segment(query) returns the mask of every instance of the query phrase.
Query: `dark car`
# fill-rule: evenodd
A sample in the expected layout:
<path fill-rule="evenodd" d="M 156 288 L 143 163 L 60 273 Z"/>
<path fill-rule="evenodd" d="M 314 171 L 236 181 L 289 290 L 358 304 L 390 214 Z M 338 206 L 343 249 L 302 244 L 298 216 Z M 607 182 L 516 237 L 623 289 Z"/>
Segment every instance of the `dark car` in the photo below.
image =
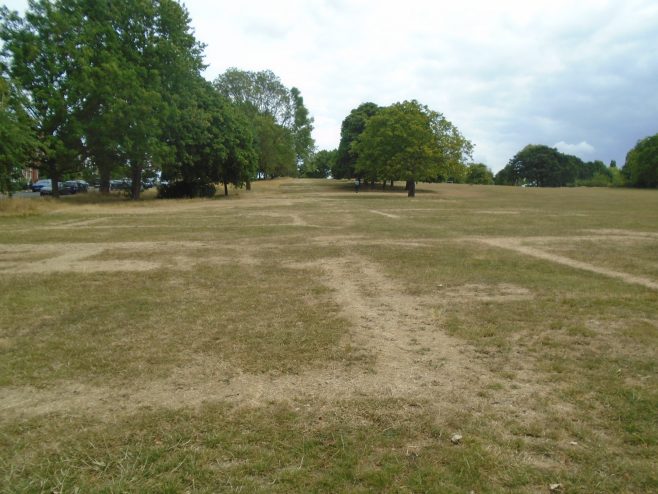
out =
<path fill-rule="evenodd" d="M 59 195 L 71 195 L 77 193 L 77 187 L 74 181 L 68 181 L 63 183 L 59 182 L 58 187 Z M 52 187 L 50 185 L 41 188 L 40 193 L 41 196 L 53 195 Z"/>
<path fill-rule="evenodd" d="M 87 185 L 86 187 L 87 182 L 83 182 L 82 180 L 67 180 L 64 184 L 64 189 L 70 189 L 72 194 L 76 194 L 79 192 L 87 192 Z"/>
<path fill-rule="evenodd" d="M 87 181 L 81 180 L 75 180 L 77 187 L 77 192 L 88 192 L 89 185 Z"/>
<path fill-rule="evenodd" d="M 126 178 L 122 179 L 110 180 L 110 190 L 130 190 L 132 186 L 132 180 Z"/>
<path fill-rule="evenodd" d="M 51 187 L 52 183 L 53 182 L 49 179 L 41 179 L 36 182 L 30 186 L 32 192 L 38 192 L 44 187 Z"/>

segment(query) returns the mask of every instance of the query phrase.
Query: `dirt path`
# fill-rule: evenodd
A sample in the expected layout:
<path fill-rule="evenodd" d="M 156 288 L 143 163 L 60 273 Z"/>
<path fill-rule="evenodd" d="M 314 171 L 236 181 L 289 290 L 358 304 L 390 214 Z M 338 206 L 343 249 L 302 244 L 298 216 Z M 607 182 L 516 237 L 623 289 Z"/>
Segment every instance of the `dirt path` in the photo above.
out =
<path fill-rule="evenodd" d="M 369 210 L 369 212 L 375 214 L 379 215 L 393 219 L 399 219 L 400 217 L 401 216 L 376 210 Z"/>
<path fill-rule="evenodd" d="M 225 362 L 194 358 L 186 366 L 175 369 L 170 378 L 159 381 L 146 381 L 127 388 L 95 386 L 72 382 L 60 383 L 48 389 L 38 389 L 30 387 L 8 387 L 0 389 L 0 416 L 31 416 L 52 413 L 90 413 L 108 417 L 120 413 L 131 413 L 142 407 L 163 407 L 177 408 L 195 406 L 214 401 L 225 401 L 254 406 L 280 400 L 307 400 L 325 403 L 353 397 L 427 399 L 440 406 L 451 407 L 468 400 L 472 404 L 478 402 L 476 391 L 492 378 L 468 347 L 442 330 L 439 321 L 432 317 L 429 302 L 404 293 L 404 288 L 384 275 L 380 266 L 360 257 L 325 259 L 314 265 L 295 265 L 299 269 L 304 269 L 330 287 L 343 316 L 351 322 L 350 340 L 352 345 L 362 348 L 374 357 L 372 369 L 348 368 L 338 363 L 296 375 L 273 376 L 248 374 L 228 368 Z M 517 393 L 499 401 L 497 406 L 519 407 L 525 400 Z"/>
<path fill-rule="evenodd" d="M 648 278 L 632 275 L 625 272 L 617 271 L 580 261 L 550 253 L 537 248 L 528 246 L 522 244 L 528 239 L 518 238 L 478 238 L 477 240 L 488 245 L 510 250 L 529 256 L 545 260 L 578 269 L 587 271 L 618 279 L 627 283 L 632 284 L 640 285 L 651 289 L 658 290 L 658 282 Z M 594 237 L 589 239 L 601 240 L 601 238 Z"/>
<path fill-rule="evenodd" d="M 382 267 L 369 259 L 349 253 L 352 245 L 379 245 L 382 241 L 359 237 L 326 235 L 305 240 L 304 245 L 333 245 L 342 247 L 347 255 L 322 259 L 312 264 L 296 264 L 291 267 L 304 270 L 331 289 L 337 306 L 341 307 L 341 316 L 351 323 L 349 343 L 374 357 L 370 368 L 336 363 L 295 375 L 249 374 L 228 366 L 226 362 L 193 356 L 185 365 L 174 369 L 168 379 L 142 382 L 122 388 L 63 382 L 46 389 L 11 387 L 0 388 L 0 417 L 31 416 L 55 412 L 112 416 L 118 413 L 131 413 L 142 407 L 195 407 L 207 402 L 222 401 L 255 406 L 281 400 L 331 403 L 340 399 L 393 397 L 428 401 L 438 408 L 463 406 L 501 410 L 505 413 L 516 413 L 524 408 L 530 397 L 550 393 L 550 386 L 532 371 L 522 355 L 518 355 L 520 370 L 513 389 L 499 390 L 494 403 L 480 397 L 477 392 L 499 379 L 486 368 L 483 358 L 461 341 L 445 333 L 437 307 L 476 301 L 500 302 L 531 299 L 533 294 L 525 288 L 511 285 L 467 285 L 443 287 L 433 295 L 420 298 L 407 294 L 403 284 L 386 276 Z M 113 270 L 157 269 L 161 265 L 147 260 L 89 261 L 89 257 L 107 250 L 164 253 L 180 257 L 178 264 L 192 267 L 196 249 L 212 247 L 225 256 L 213 258 L 217 263 L 230 260 L 255 265 L 267 250 L 282 247 L 275 243 L 255 244 L 251 241 L 222 251 L 215 242 L 126 242 L 122 243 L 14 245 L 0 246 L 0 255 L 7 259 L 0 262 L 0 272 L 37 272 L 41 269 L 60 270 Z M 512 238 L 464 237 L 445 241 L 474 241 L 654 289 L 658 289 L 658 282 L 548 253 L 523 242 L 552 242 L 561 239 L 550 237 Z M 430 249 L 436 247 L 437 240 L 410 241 L 398 240 L 390 243 L 410 248 Z M 616 232 L 585 237 L 565 237 L 564 241 L 586 239 L 630 239 L 629 232 Z M 30 262 L 20 257 L 32 255 L 52 257 Z M 298 224 L 304 220 L 292 218 Z"/>

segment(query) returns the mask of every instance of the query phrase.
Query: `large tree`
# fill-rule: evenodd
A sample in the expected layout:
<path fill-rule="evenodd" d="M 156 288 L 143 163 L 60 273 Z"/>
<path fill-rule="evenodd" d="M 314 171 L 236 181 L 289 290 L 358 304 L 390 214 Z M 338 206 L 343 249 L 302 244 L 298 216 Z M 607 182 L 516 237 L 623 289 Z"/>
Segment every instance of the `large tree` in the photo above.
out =
<path fill-rule="evenodd" d="M 466 183 L 473 184 L 490 185 L 494 184 L 494 176 L 492 172 L 485 164 L 481 163 L 472 163 L 468 165 L 467 170 Z"/>
<path fill-rule="evenodd" d="M 470 158 L 472 146 L 444 116 L 413 100 L 394 104 L 381 110 L 368 119 L 364 130 L 352 145 L 357 157 L 355 174 L 369 180 L 406 180 L 409 197 L 415 195 L 416 181 L 434 181 L 438 175 L 449 173 L 457 166 L 464 166 L 465 161 Z"/>
<path fill-rule="evenodd" d="M 322 150 L 315 153 L 307 163 L 305 167 L 302 171 L 301 176 L 309 178 L 328 178 L 331 174 L 331 172 L 335 164 L 337 156 L 337 149 L 332 150 Z"/>
<path fill-rule="evenodd" d="M 71 171 L 80 165 L 82 154 L 82 130 L 76 114 L 80 102 L 75 98 L 74 74 L 78 71 L 78 65 L 72 54 L 83 47 L 76 43 L 76 33 L 80 27 L 79 18 L 62 8 L 61 2 L 54 3 L 46 0 L 36 0 L 31 3 L 24 19 L 3 7 L 0 34 L 4 43 L 4 55 L 9 59 L 8 70 L 10 76 L 26 94 L 30 113 L 33 118 L 35 131 L 41 142 L 42 153 L 34 164 L 44 169 L 53 182 L 53 196 L 59 196 L 58 183 L 64 173 Z"/>
<path fill-rule="evenodd" d="M 34 123 L 27 110 L 26 106 L 27 102 L 5 71 L 5 64 L 0 59 L 0 192 L 12 194 L 14 182 L 19 178 L 21 170 L 25 167 L 31 166 L 39 148 L 34 129 Z"/>
<path fill-rule="evenodd" d="M 629 185 L 636 187 L 658 187 L 658 134 L 639 140 L 635 147 L 629 151 L 626 157 L 626 161 L 622 171 L 627 180 Z"/>
<path fill-rule="evenodd" d="M 355 167 L 358 157 L 353 145 L 356 140 L 365 129 L 367 120 L 376 114 L 382 109 L 373 102 L 366 102 L 353 109 L 350 113 L 343 121 L 341 125 L 340 143 L 337 152 L 336 160 L 331 170 L 332 177 L 336 179 L 347 178 L 355 177 Z"/>
<path fill-rule="evenodd" d="M 523 184 L 540 187 L 556 187 L 568 185 L 574 183 L 580 169 L 584 166 L 582 161 L 577 157 L 560 153 L 557 149 L 542 145 L 528 145 L 516 154 L 509 162 L 504 169 L 498 173 L 496 183 L 500 184 L 519 185 Z"/>
<path fill-rule="evenodd" d="M 273 178 L 283 176 L 290 176 L 297 173 L 293 134 L 286 128 L 277 124 L 272 116 L 268 114 L 258 114 L 252 117 L 252 123 L 254 131 L 254 141 L 258 157 L 258 165 L 257 169 L 258 175 L 264 178 Z"/>
<path fill-rule="evenodd" d="M 89 127 L 88 135 L 93 137 L 88 148 L 92 157 L 99 166 L 103 185 L 109 178 L 109 173 L 104 170 L 107 165 L 127 167 L 132 175 L 132 198 L 139 198 L 143 170 L 172 159 L 172 145 L 176 144 L 172 130 L 179 125 L 181 114 L 185 109 L 203 68 L 202 55 L 203 46 L 193 37 L 188 12 L 174 0 L 121 0 L 107 3 L 84 0 L 84 7 L 87 17 L 86 32 L 96 49 L 86 52 L 84 63 L 86 80 L 83 98 L 86 104 L 86 123 Z"/>
<path fill-rule="evenodd" d="M 101 176 L 102 188 L 107 191 L 111 172 L 120 168 L 130 173 L 133 180 L 132 197 L 139 198 L 142 171 L 172 158 L 171 141 L 167 139 L 167 129 L 177 125 L 177 110 L 190 92 L 190 84 L 200 76 L 202 47 L 194 38 L 186 10 L 173 0 L 116 0 L 111 2 L 90 0 L 38 0 L 31 3 L 24 20 L 14 14 L 4 16 L 2 34 L 11 57 L 11 74 L 28 93 L 40 138 L 45 142 L 43 160 L 56 184 L 62 173 L 83 161 L 97 167 Z"/>
<path fill-rule="evenodd" d="M 304 104 L 300 90 L 294 87 L 288 89 L 273 72 L 268 70 L 255 72 L 231 68 L 216 78 L 213 84 L 219 93 L 236 103 L 254 123 L 256 135 L 270 135 L 277 134 L 277 147 L 280 152 L 280 146 L 284 140 L 280 137 L 286 134 L 290 137 L 285 140 L 291 148 L 297 167 L 301 168 L 312 153 L 315 145 L 311 133 L 313 129 L 313 120 Z M 277 156 L 260 156 L 260 162 L 269 162 L 278 161 L 281 153 Z M 272 130 L 270 122 L 282 128 L 284 130 Z M 285 170 L 285 174 L 295 174 L 298 169 Z M 270 145 L 260 147 L 261 151 L 273 149 Z M 257 115 L 269 118 L 256 118 Z"/>
<path fill-rule="evenodd" d="M 304 104 L 304 101 L 298 88 L 292 86 L 290 93 L 293 103 L 293 118 L 292 133 L 295 150 L 297 166 L 301 169 L 313 153 L 315 146 L 315 142 L 312 136 L 313 124 L 313 120 Z"/>

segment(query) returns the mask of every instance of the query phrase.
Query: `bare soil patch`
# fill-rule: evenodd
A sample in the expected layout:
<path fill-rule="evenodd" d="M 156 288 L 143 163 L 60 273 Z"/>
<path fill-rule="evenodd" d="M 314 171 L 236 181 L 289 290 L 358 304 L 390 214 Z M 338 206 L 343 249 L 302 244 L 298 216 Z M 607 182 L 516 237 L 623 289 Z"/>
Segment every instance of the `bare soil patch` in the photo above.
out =
<path fill-rule="evenodd" d="M 399 215 L 388 213 L 382 211 L 374 210 L 369 210 L 369 212 L 389 218 L 395 219 L 399 219 L 400 217 Z"/>
<path fill-rule="evenodd" d="M 351 322 L 350 343 L 375 357 L 371 368 L 364 370 L 338 364 L 293 375 L 248 374 L 217 360 L 195 357 L 165 380 L 145 381 L 128 388 L 102 387 L 66 382 L 47 389 L 28 387 L 7 387 L 0 389 L 0 408 L 4 417 L 41 415 L 55 412 L 75 415 L 89 413 L 104 416 L 133 412 L 142 407 L 184 408 L 214 401 L 228 401 L 256 407 L 274 401 L 307 399 L 327 402 L 358 397 L 385 397 L 430 400 L 436 407 L 453 407 L 468 401 L 471 407 L 485 407 L 483 400 L 476 392 L 496 378 L 480 364 L 480 357 L 461 341 L 446 334 L 441 328 L 441 321 L 432 316 L 436 298 L 422 299 L 404 293 L 404 289 L 382 274 L 381 267 L 361 257 L 351 256 L 343 258 L 328 258 L 313 264 L 295 264 L 294 268 L 307 270 L 330 288 L 343 316 Z M 447 303 L 455 299 L 501 300 L 529 295 L 524 289 L 512 286 L 467 285 L 439 295 Z M 524 383 L 497 395 L 493 408 L 522 409 L 529 396 L 539 392 L 539 386 L 532 383 L 532 373 L 527 373 Z M 100 247 L 94 246 L 84 254 L 96 253 Z"/>
<path fill-rule="evenodd" d="M 524 245 L 527 241 L 533 241 L 542 240 L 542 238 L 537 239 L 533 238 L 528 239 L 520 238 L 485 238 L 481 237 L 476 240 L 491 246 L 507 249 L 529 256 L 556 263 L 574 268 L 591 272 L 618 279 L 627 283 L 632 284 L 640 285 L 651 289 L 658 290 L 658 281 L 644 277 L 636 276 L 631 274 L 602 267 L 550 253 L 535 247 Z M 563 240 L 567 241 L 583 237 L 567 237 Z M 552 238 L 551 241 L 559 240 L 556 238 Z"/>

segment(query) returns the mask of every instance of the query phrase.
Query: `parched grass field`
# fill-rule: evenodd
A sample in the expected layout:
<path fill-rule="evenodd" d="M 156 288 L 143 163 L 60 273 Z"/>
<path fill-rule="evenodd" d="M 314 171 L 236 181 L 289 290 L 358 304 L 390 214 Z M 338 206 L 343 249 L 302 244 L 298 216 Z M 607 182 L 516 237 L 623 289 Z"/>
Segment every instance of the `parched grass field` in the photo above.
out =
<path fill-rule="evenodd" d="M 506 492 L 633 493 L 658 492 L 658 191 L 603 189 L 533 189 L 455 185 L 419 185 L 419 196 L 410 200 L 403 191 L 363 190 L 356 195 L 347 181 L 277 180 L 255 183 L 253 192 L 236 191 L 228 199 L 130 202 L 120 198 L 71 197 L 60 200 L 0 200 L 0 480 L 2 492 L 391 492 L 483 493 Z"/>

